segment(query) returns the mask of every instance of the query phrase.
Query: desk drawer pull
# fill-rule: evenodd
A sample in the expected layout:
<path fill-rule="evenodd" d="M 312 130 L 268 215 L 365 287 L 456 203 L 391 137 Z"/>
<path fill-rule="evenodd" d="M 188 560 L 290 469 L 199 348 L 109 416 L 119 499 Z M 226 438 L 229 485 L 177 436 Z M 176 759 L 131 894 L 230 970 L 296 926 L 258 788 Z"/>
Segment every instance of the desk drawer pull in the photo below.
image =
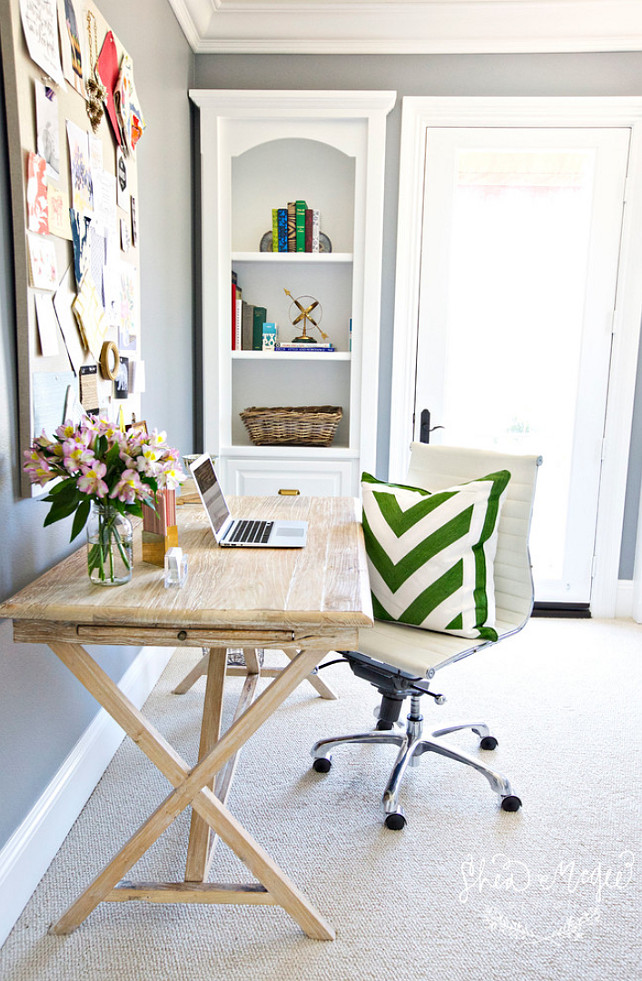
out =
<path fill-rule="evenodd" d="M 284 496 L 296 496 L 300 495 L 300 491 L 297 489 L 291 489 L 283 488 L 278 490 L 278 494 Z"/>
<path fill-rule="evenodd" d="M 180 630 L 177 635 L 177 639 L 181 641 L 185 641 L 186 640 L 188 635 L 186 630 Z"/>

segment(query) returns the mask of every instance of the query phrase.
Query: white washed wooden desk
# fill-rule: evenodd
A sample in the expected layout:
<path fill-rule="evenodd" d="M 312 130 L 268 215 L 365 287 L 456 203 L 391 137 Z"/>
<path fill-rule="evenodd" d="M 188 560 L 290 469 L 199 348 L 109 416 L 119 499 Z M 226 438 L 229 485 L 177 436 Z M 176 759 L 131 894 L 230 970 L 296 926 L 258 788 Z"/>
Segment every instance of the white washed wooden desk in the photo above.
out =
<path fill-rule="evenodd" d="M 0 606 L 0 617 L 13 619 L 15 640 L 47 644 L 173 785 L 174 789 L 51 929 L 60 935 L 73 931 L 101 901 L 145 900 L 155 902 L 241 903 L 281 905 L 311 938 L 333 940 L 335 931 L 224 805 L 234 759 L 241 747 L 330 650 L 356 648 L 359 630 L 372 626 L 372 612 L 358 501 L 350 498 L 232 498 L 231 509 L 240 516 L 300 518 L 309 521 L 308 543 L 304 549 L 217 549 L 201 506 L 191 505 L 179 508 L 179 543 L 189 556 L 189 577 L 183 589 L 165 590 L 162 569 L 140 561 L 140 541 L 136 542 L 133 580 L 124 586 L 109 589 L 89 584 L 84 547 Z M 210 647 L 212 654 L 206 690 L 199 763 L 192 768 L 130 702 L 84 649 L 83 644 Z M 293 649 L 300 651 L 253 702 L 251 690 L 259 676 L 255 657 L 232 726 L 218 738 L 226 647 Z M 189 804 L 193 809 L 185 881 L 133 883 L 120 880 Z M 238 855 L 257 880 L 253 885 L 205 882 L 212 846 L 210 828 Z"/>

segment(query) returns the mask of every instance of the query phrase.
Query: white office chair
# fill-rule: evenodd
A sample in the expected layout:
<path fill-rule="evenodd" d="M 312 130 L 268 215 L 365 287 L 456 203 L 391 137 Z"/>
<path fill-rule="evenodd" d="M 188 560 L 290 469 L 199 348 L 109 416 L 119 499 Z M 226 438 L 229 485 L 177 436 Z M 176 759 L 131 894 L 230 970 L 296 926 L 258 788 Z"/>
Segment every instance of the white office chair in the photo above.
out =
<path fill-rule="evenodd" d="M 513 792 L 508 779 L 476 758 L 442 743 L 441 737 L 451 732 L 471 728 L 480 738 L 480 748 L 490 751 L 497 743 L 485 723 L 468 723 L 434 731 L 428 739 L 422 735 L 423 725 L 420 703 L 421 694 L 430 694 L 439 704 L 446 699 L 428 688 L 437 671 L 491 644 L 505 639 L 523 628 L 530 616 L 533 604 L 533 588 L 528 542 L 537 470 L 542 458 L 414 443 L 406 484 L 435 492 L 506 468 L 511 474 L 499 520 L 497 549 L 494 566 L 497 641 L 474 640 L 390 622 L 376 621 L 373 629 L 360 632 L 360 650 L 341 652 L 355 674 L 373 684 L 382 696 L 376 728 L 370 732 L 319 740 L 311 749 L 316 772 L 328 772 L 331 767 L 331 751 L 343 743 L 391 744 L 398 747 L 398 755 L 382 797 L 385 826 L 398 831 L 406 825 L 406 817 L 398 802 L 400 784 L 408 765 L 417 765 L 422 754 L 432 752 L 466 764 L 481 773 L 501 799 L 501 807 L 508 811 L 518 810 L 522 802 Z M 411 698 L 405 733 L 397 722 L 405 697 Z"/>

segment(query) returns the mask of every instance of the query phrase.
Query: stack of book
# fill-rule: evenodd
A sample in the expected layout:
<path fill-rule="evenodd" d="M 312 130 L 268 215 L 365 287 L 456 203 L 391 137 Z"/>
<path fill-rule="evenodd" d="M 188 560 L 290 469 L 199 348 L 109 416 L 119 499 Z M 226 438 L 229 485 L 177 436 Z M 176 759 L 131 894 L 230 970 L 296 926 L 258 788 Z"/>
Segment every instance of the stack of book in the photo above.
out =
<path fill-rule="evenodd" d="M 274 350 L 278 352 L 324 352 L 326 353 L 336 351 L 331 342 L 319 343 L 299 342 L 294 341 L 290 342 L 276 343 Z"/>
<path fill-rule="evenodd" d="M 276 208 L 272 210 L 272 251 L 285 252 L 319 252 L 319 229 L 320 219 L 318 209 L 309 209 L 305 200 L 298 200 L 294 202 L 289 202 L 285 208 Z"/>
<path fill-rule="evenodd" d="M 264 326 L 269 326 L 265 336 L 274 338 L 275 326 L 267 324 L 267 309 L 263 306 L 250 304 L 243 299 L 242 287 L 238 284 L 236 273 L 232 272 L 231 332 L 231 351 L 251 350 L 259 351 L 264 349 Z M 273 347 L 274 340 L 268 346 Z"/>

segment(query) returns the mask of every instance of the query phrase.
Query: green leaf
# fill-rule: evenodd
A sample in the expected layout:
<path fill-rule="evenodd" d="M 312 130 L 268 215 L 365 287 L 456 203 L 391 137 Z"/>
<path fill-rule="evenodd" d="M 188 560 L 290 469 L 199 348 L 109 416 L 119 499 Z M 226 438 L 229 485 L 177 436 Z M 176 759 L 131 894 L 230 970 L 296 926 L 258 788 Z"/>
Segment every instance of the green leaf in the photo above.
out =
<path fill-rule="evenodd" d="M 82 530 L 86 524 L 90 511 L 91 501 L 88 497 L 80 503 L 77 508 L 72 527 L 72 531 L 70 541 L 73 541 Z"/>
<path fill-rule="evenodd" d="M 110 448 L 105 457 L 105 462 L 108 467 L 115 465 L 119 460 L 120 447 L 118 443 L 114 443 L 114 445 Z"/>
<path fill-rule="evenodd" d="M 76 510 L 77 505 L 75 500 L 71 501 L 54 502 L 51 507 L 45 519 L 43 524 L 45 527 L 69 516 Z"/>
<path fill-rule="evenodd" d="M 70 477 L 53 486 L 50 491 L 50 499 L 59 499 L 61 498 L 70 499 L 76 495 L 77 489 L 76 477 Z"/>

